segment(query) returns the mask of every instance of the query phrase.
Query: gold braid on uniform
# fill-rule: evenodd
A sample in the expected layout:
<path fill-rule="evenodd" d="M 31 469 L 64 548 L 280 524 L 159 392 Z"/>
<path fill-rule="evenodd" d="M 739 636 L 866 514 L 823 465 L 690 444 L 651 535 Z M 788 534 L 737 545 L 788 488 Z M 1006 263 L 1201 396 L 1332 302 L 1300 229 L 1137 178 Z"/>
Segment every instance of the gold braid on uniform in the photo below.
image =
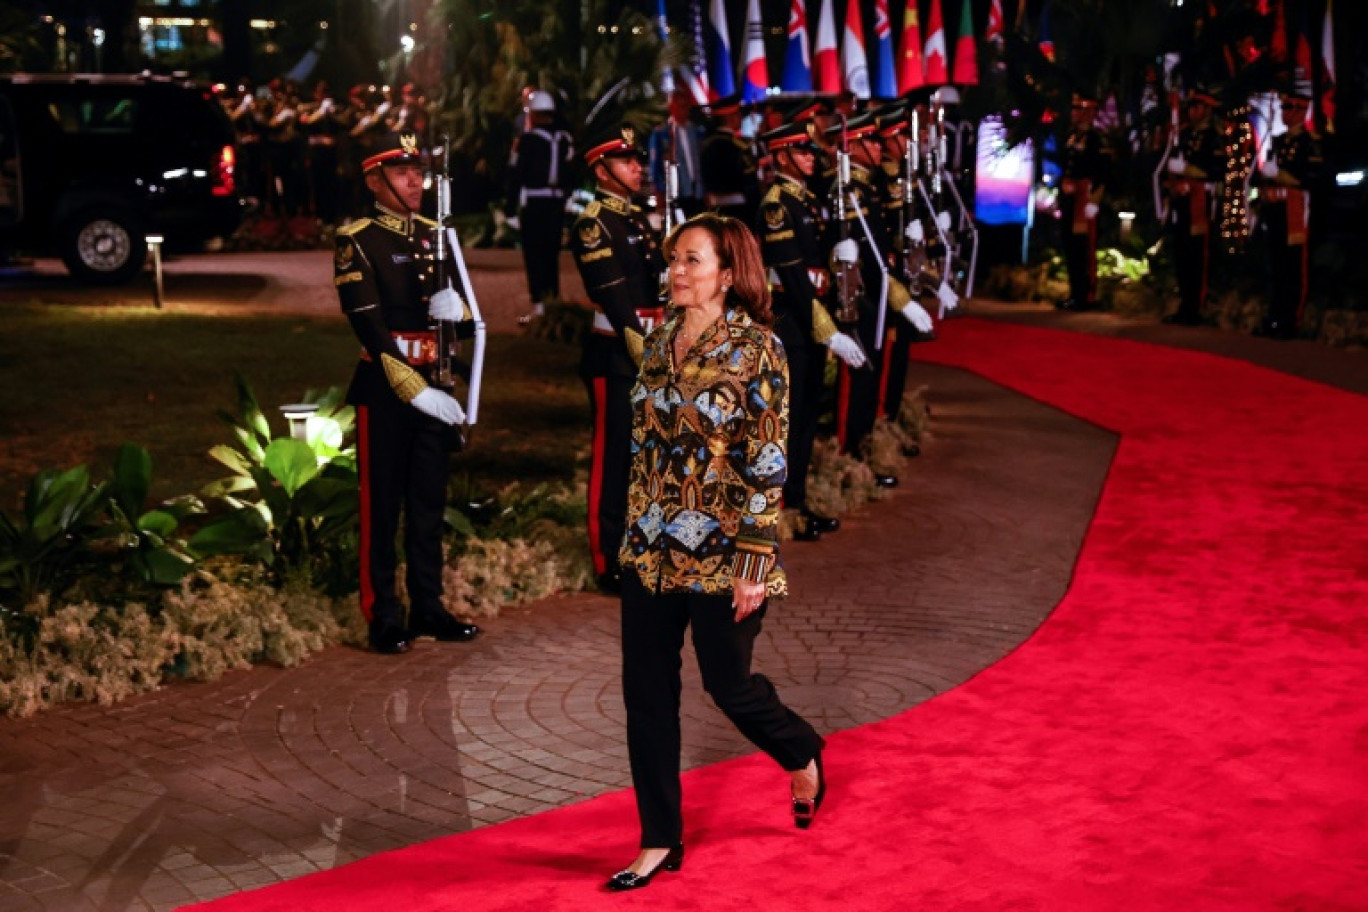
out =
<path fill-rule="evenodd" d="M 912 298 L 907 288 L 898 280 L 890 276 L 888 298 L 890 306 L 897 311 L 901 311 L 907 307 L 912 302 Z"/>
<path fill-rule="evenodd" d="M 813 337 L 814 341 L 820 344 L 825 344 L 838 333 L 838 329 L 828 312 L 818 299 L 813 299 L 812 304 L 812 313 Z"/>
<path fill-rule="evenodd" d="M 411 367 L 386 353 L 381 353 L 381 360 L 388 382 L 400 399 L 406 402 L 410 402 L 428 386 L 423 377 Z"/>
<path fill-rule="evenodd" d="M 644 355 L 644 336 L 632 328 L 625 328 L 622 333 L 624 342 L 635 365 L 639 367 L 642 363 Z"/>

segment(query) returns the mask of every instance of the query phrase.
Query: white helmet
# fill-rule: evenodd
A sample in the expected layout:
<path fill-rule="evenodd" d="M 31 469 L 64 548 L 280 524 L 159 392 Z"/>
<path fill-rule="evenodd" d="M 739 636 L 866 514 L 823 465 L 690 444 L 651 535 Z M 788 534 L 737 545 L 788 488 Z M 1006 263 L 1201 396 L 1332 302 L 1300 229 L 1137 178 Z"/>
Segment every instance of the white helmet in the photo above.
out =
<path fill-rule="evenodd" d="M 553 96 L 548 92 L 537 90 L 530 94 L 528 105 L 528 110 L 534 112 L 551 112 L 555 110 L 555 104 Z"/>

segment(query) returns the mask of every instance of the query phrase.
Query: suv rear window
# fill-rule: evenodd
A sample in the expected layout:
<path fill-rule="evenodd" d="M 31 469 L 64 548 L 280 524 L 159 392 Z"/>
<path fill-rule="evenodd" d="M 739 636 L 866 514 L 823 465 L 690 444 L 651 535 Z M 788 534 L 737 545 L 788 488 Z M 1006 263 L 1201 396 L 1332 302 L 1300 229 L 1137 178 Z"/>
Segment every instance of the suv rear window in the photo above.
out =
<path fill-rule="evenodd" d="M 133 97 L 121 95 L 106 95 L 102 93 L 93 97 L 58 97 L 49 102 L 47 110 L 61 130 L 68 135 L 112 135 L 129 134 L 133 132 L 138 103 Z"/>

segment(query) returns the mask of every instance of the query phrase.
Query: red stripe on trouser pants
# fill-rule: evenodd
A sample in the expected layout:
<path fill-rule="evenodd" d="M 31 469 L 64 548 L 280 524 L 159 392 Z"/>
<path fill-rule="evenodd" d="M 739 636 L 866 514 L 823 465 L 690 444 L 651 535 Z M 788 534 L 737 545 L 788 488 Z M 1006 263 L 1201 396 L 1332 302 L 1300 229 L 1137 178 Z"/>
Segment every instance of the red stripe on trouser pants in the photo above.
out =
<path fill-rule="evenodd" d="M 849 400 L 851 394 L 849 368 L 843 361 L 839 366 L 837 398 L 837 437 L 840 448 L 844 451 L 846 446 L 847 432 L 847 421 L 849 409 Z"/>
<path fill-rule="evenodd" d="M 367 406 L 356 406 L 358 445 L 357 449 L 360 498 L 360 537 L 359 550 L 360 572 L 360 608 L 367 621 L 371 621 L 375 599 L 371 568 L 371 489 L 369 477 L 370 458 L 369 445 L 369 416 Z"/>

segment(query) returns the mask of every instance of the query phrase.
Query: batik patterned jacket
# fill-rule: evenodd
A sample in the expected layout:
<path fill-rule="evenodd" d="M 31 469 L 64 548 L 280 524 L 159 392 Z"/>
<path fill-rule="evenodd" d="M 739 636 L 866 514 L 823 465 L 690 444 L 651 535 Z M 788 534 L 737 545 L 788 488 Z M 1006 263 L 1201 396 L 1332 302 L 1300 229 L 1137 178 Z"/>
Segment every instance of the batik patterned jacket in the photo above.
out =
<path fill-rule="evenodd" d="M 695 344 L 679 366 L 674 363 L 673 343 L 681 318 L 677 316 L 648 336 L 641 370 L 632 394 L 634 422 L 626 534 L 620 557 L 623 568 L 633 568 L 650 592 L 730 593 L 734 576 L 766 584 L 769 596 L 786 594 L 786 579 L 777 559 L 777 526 L 787 466 L 788 370 L 782 345 L 768 328 L 754 322 L 741 308 L 731 308 Z"/>

